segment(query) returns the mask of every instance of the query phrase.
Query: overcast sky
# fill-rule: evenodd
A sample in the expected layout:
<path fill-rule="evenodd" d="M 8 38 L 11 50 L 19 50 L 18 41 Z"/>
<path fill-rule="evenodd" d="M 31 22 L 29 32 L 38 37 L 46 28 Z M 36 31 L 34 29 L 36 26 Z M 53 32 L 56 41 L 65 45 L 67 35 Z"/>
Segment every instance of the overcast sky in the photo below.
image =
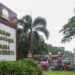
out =
<path fill-rule="evenodd" d="M 73 50 L 75 47 L 75 39 L 70 42 L 64 44 L 60 43 L 63 36 L 60 32 L 59 34 L 59 32 L 64 24 L 66 24 L 69 18 L 73 16 L 74 16 L 74 10 L 75 4 L 75 0 L 0 0 L 0 2 L 4 4 L 6 6 L 12 10 L 16 13 L 17 13 L 17 17 L 20 18 L 25 15 L 28 14 L 32 15 L 33 19 L 35 19 L 35 17 L 39 17 L 37 16 L 44 17 L 47 21 L 47 27 L 50 33 L 50 36 L 48 40 L 46 40 L 46 42 L 55 46 L 61 46 L 65 47 L 66 50 L 74 51 Z"/>

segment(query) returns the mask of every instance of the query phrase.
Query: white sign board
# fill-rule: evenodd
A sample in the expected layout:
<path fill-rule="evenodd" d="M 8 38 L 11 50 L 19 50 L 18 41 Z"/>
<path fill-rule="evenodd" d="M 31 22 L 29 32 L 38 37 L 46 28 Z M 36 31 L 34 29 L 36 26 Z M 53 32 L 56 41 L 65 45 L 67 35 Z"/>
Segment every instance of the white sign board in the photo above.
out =
<path fill-rule="evenodd" d="M 16 59 L 16 30 L 8 26 L 1 23 L 0 24 L 0 60 L 7 61 L 15 61 Z"/>

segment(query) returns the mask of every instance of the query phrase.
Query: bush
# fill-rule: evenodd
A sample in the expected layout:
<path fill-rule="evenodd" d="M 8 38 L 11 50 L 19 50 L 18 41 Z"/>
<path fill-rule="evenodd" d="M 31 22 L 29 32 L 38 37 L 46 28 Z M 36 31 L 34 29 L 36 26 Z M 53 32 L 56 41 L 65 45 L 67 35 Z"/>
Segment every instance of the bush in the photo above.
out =
<path fill-rule="evenodd" d="M 6 61 L 2 62 L 4 61 L 0 62 L 0 75 L 41 75 L 39 73 L 39 69 L 36 61 L 35 61 L 31 59 L 22 59 L 24 60 L 14 61 L 10 61 L 4 62 Z M 41 73 L 41 70 L 40 71 Z"/>

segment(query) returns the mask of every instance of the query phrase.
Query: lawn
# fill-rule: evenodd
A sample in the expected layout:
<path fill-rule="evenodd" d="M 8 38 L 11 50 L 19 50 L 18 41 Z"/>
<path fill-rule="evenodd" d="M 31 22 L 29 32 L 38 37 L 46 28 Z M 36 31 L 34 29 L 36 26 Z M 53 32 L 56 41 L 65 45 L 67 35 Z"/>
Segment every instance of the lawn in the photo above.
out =
<path fill-rule="evenodd" d="M 75 75 L 75 71 L 43 71 L 43 74 L 41 75 Z"/>

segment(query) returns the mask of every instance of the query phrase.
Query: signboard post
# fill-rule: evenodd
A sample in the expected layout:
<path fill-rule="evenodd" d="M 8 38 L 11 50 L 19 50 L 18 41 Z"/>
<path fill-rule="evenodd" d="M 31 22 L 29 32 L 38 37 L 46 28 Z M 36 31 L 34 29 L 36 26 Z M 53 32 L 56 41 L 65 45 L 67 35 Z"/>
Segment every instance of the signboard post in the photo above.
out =
<path fill-rule="evenodd" d="M 17 55 L 17 42 L 16 37 L 17 39 L 16 35 L 17 21 L 17 16 L 13 11 L 6 7 L 2 4 L 0 2 L 0 62 L 1 60 L 4 61 L 15 61 L 17 56 L 16 53 Z"/>

